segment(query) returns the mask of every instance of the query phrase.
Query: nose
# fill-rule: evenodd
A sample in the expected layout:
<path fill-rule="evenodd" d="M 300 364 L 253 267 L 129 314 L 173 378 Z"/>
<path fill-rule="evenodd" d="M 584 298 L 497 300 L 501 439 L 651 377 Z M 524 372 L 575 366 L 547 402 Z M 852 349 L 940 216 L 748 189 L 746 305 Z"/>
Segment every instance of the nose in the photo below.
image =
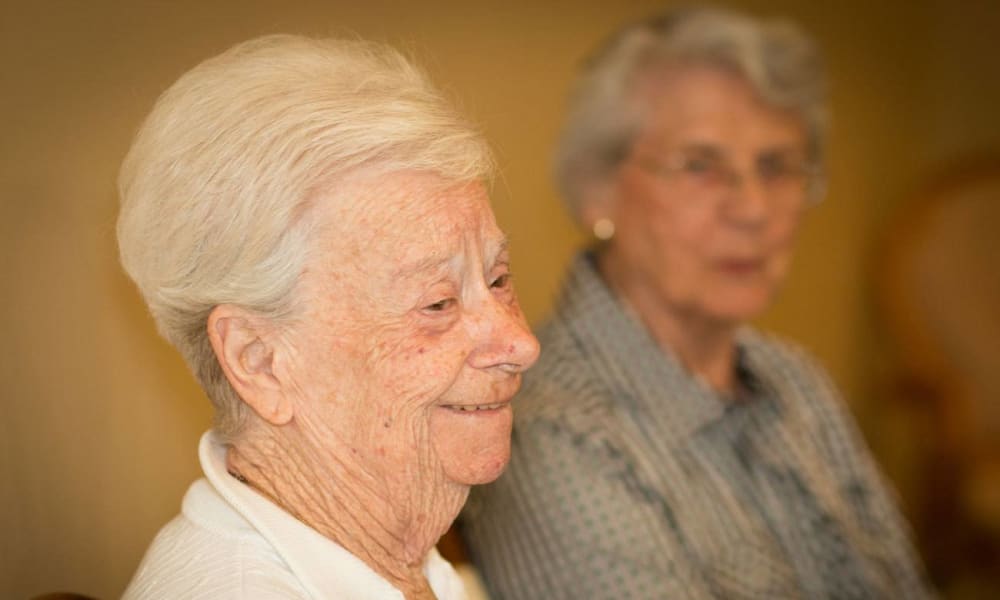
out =
<path fill-rule="evenodd" d="M 508 373 L 519 373 L 525 371 L 535 363 L 540 353 L 540 345 L 528 326 L 522 311 L 516 302 L 508 303 L 491 295 L 480 303 L 469 321 L 470 332 L 477 346 L 468 359 L 472 367 L 482 369 L 493 369 Z"/>
<path fill-rule="evenodd" d="M 753 227 L 761 224 L 767 219 L 770 203 L 769 194 L 767 188 L 758 176 L 752 174 L 735 178 L 728 192 L 728 196 L 724 205 L 725 213 L 728 218 L 740 225 Z"/>

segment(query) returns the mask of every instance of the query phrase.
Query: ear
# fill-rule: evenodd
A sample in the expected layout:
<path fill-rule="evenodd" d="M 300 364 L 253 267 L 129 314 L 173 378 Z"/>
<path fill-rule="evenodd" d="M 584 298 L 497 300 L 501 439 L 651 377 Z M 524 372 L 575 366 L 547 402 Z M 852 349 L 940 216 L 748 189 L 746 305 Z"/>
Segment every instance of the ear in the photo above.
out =
<path fill-rule="evenodd" d="M 610 219 L 616 221 L 618 189 L 618 177 L 609 176 L 601 179 L 596 178 L 587 185 L 582 197 L 579 211 L 580 223 L 588 232 L 592 230 L 595 223 L 601 219 Z"/>
<path fill-rule="evenodd" d="M 274 425 L 284 425 L 290 421 L 294 413 L 292 401 L 285 395 L 282 383 L 273 373 L 274 350 L 265 331 L 266 322 L 262 318 L 234 305 L 223 304 L 215 307 L 208 316 L 207 332 L 215 355 L 226 377 L 241 399 L 255 411 L 263 420 Z"/>

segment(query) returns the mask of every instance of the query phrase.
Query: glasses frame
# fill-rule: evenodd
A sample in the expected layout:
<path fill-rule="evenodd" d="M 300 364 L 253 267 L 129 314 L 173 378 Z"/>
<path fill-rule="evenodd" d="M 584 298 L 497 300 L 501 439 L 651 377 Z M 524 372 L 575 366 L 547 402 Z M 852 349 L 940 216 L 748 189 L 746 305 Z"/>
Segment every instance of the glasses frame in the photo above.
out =
<path fill-rule="evenodd" d="M 711 156 L 706 157 L 690 156 L 680 150 L 666 155 L 666 159 L 657 159 L 647 156 L 635 156 L 628 160 L 647 173 L 665 179 L 674 179 L 681 176 L 699 176 L 709 173 L 720 179 L 723 184 L 731 190 L 737 189 L 750 176 L 756 177 L 759 182 L 766 186 L 760 163 L 762 156 L 756 157 L 753 175 L 743 172 L 727 161 Z M 826 181 L 823 169 L 814 161 L 807 161 L 804 165 L 793 174 L 803 176 L 802 206 L 807 207 L 814 206 L 822 202 L 826 192 Z M 707 170 L 701 170 L 693 166 L 699 162 L 714 162 L 715 164 Z"/>

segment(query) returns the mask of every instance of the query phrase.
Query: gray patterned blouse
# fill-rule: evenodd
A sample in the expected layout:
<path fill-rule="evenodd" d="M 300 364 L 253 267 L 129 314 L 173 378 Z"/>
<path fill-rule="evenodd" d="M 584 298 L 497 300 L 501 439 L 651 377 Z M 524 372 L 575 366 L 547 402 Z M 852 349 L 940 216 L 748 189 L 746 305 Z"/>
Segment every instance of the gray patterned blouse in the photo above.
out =
<path fill-rule="evenodd" d="M 515 401 L 515 425 L 511 463 L 497 483 L 474 489 L 463 515 L 462 535 L 495 600 L 773 598 L 844 599 L 867 598 L 917 599 L 931 596 L 902 520 L 840 398 L 821 369 L 798 349 L 749 329 L 739 333 L 737 371 L 746 395 L 730 402 L 699 381 L 662 350 L 600 280 L 589 254 L 582 254 L 571 269 L 553 318 L 539 332 L 543 353 Z"/>

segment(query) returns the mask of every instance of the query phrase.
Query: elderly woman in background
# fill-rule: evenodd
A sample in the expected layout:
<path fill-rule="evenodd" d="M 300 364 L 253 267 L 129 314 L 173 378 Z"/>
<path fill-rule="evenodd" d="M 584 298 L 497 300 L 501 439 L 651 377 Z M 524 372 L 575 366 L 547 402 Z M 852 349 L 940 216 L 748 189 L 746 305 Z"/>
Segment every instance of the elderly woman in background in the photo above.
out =
<path fill-rule="evenodd" d="M 795 26 L 714 10 L 689 10 L 658 17 L 623 29 L 590 60 L 579 80 L 557 155 L 556 177 L 574 217 L 600 241 L 573 262 L 553 316 L 538 333 L 545 350 L 519 397 L 510 467 L 496 483 L 472 492 L 464 524 L 465 539 L 495 599 L 748 598 L 921 598 L 928 594 L 905 528 L 840 398 L 821 369 L 800 350 L 745 325 L 769 306 L 788 269 L 794 238 L 804 215 L 822 192 L 821 154 L 824 131 L 824 84 L 815 47 Z"/>
<path fill-rule="evenodd" d="M 204 476 L 187 490 L 181 513 L 158 534 L 125 594 L 126 598 L 464 598 L 461 581 L 433 548 L 463 506 L 470 486 L 495 479 L 507 463 L 512 412 L 509 402 L 538 353 L 538 343 L 527 328 L 512 287 L 506 240 L 494 221 L 485 188 L 492 164 L 488 148 L 415 67 L 389 48 L 363 42 L 272 36 L 243 43 L 185 73 L 161 98 L 139 132 L 120 174 L 122 207 L 118 228 L 122 263 L 139 288 L 162 334 L 183 354 L 215 407 L 214 427 L 202 438 L 199 453 Z"/>

